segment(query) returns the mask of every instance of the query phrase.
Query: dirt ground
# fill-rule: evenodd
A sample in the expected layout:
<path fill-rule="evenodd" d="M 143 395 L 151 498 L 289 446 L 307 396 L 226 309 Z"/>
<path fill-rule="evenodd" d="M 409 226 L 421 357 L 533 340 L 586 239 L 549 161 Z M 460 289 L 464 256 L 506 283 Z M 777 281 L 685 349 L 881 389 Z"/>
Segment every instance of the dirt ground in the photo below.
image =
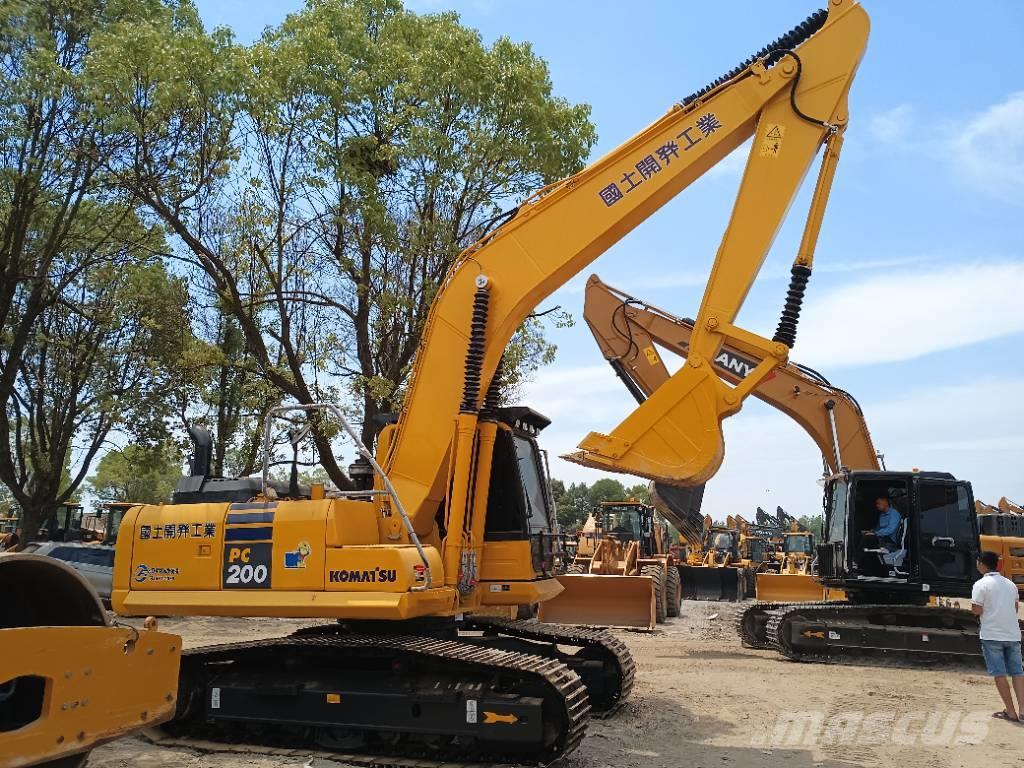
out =
<path fill-rule="evenodd" d="M 740 607 L 736 604 L 684 602 L 684 614 L 653 633 L 621 632 L 638 663 L 638 678 L 630 700 L 612 719 L 592 721 L 581 748 L 561 763 L 566 768 L 749 768 L 780 765 L 786 768 L 846 768 L 852 766 L 898 766 L 902 768 L 1024 768 L 1024 727 L 990 719 L 990 714 L 1000 708 L 996 692 L 981 668 L 970 666 L 876 667 L 802 664 L 786 661 L 769 652 L 742 648 L 732 628 Z M 140 738 L 130 738 L 96 749 L 89 764 L 95 768 L 264 768 L 295 765 L 310 768 L 338 768 L 343 763 L 319 757 L 284 757 L 261 754 L 209 753 L 156 746 Z M 303 624 L 289 620 L 198 619 L 161 621 L 161 629 L 182 634 L 187 646 L 282 635 Z"/>

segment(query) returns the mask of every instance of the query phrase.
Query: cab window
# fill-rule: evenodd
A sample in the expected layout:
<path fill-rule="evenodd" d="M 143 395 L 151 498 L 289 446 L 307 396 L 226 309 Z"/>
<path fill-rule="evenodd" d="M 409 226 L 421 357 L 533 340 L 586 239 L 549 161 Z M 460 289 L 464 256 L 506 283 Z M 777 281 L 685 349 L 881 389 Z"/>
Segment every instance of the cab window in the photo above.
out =
<path fill-rule="evenodd" d="M 547 512 L 547 501 L 544 489 L 544 481 L 540 471 L 533 445 L 530 441 L 516 435 L 513 439 L 517 456 L 520 476 L 523 491 L 527 504 L 527 517 L 528 526 L 531 532 L 546 530 L 550 528 Z"/>

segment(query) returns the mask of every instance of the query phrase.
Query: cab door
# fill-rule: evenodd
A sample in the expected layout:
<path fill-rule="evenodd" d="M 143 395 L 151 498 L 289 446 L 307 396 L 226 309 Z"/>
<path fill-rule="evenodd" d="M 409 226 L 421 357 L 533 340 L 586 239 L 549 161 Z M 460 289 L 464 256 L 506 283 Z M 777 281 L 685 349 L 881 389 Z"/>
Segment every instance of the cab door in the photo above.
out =
<path fill-rule="evenodd" d="M 945 596 L 969 596 L 974 581 L 978 576 L 975 565 L 978 554 L 978 535 L 972 490 L 969 483 L 943 479 L 920 478 L 915 481 L 915 493 L 918 511 L 917 539 L 919 550 L 919 570 L 922 590 Z"/>

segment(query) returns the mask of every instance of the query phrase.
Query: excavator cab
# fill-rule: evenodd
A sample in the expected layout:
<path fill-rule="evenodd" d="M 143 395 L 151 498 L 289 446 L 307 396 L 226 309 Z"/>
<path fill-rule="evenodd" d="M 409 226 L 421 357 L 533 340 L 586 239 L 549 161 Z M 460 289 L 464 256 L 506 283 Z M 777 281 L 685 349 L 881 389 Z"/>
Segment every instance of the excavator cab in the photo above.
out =
<path fill-rule="evenodd" d="M 496 410 L 498 427 L 493 454 L 484 539 L 486 555 L 483 559 L 481 581 L 484 585 L 484 603 L 488 605 L 517 605 L 513 602 L 506 603 L 515 590 L 504 588 L 518 582 L 554 578 L 558 561 L 564 558 L 556 528 L 543 451 L 538 445 L 537 434 L 551 423 L 549 419 L 527 407 L 507 407 Z M 528 548 L 530 555 L 520 557 L 517 553 Z M 490 585 L 500 588 L 492 591 Z"/>
<path fill-rule="evenodd" d="M 826 486 L 825 507 L 825 541 L 817 548 L 819 577 L 827 587 L 844 589 L 852 602 L 913 602 L 924 605 L 930 596 L 969 597 L 973 582 L 977 577 L 975 563 L 978 552 L 978 532 L 971 486 L 947 473 L 929 472 L 851 472 L 831 479 Z M 896 530 L 885 538 L 867 532 L 875 530 L 880 518 L 875 501 L 885 498 L 901 517 Z"/>
<path fill-rule="evenodd" d="M 815 540 L 813 534 L 806 532 L 790 533 L 785 534 L 782 544 L 782 551 L 784 555 L 804 555 L 813 557 L 815 550 Z"/>

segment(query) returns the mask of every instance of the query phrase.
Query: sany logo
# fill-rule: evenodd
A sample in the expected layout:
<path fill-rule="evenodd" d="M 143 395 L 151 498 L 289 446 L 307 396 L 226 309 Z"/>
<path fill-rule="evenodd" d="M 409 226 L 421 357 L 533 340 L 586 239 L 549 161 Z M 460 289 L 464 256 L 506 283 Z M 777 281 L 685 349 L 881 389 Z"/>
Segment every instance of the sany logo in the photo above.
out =
<path fill-rule="evenodd" d="M 714 365 L 731 373 L 742 379 L 751 373 L 756 367 L 757 363 L 723 349 L 719 353 L 714 360 Z M 776 371 L 771 371 L 762 381 L 769 381 L 776 377 Z"/>
<path fill-rule="evenodd" d="M 741 378 L 745 378 L 756 366 L 755 362 L 747 360 L 724 349 L 722 349 L 714 360 L 715 365 L 737 375 Z"/>
<path fill-rule="evenodd" d="M 714 364 L 718 369 L 726 371 L 741 379 L 745 378 L 748 375 L 755 369 L 758 363 L 753 360 L 747 359 L 724 348 L 722 348 L 714 359 Z M 689 350 L 689 344 L 685 342 L 680 342 L 679 346 L 684 350 Z M 775 375 L 774 371 L 765 376 L 765 381 L 772 379 Z"/>

